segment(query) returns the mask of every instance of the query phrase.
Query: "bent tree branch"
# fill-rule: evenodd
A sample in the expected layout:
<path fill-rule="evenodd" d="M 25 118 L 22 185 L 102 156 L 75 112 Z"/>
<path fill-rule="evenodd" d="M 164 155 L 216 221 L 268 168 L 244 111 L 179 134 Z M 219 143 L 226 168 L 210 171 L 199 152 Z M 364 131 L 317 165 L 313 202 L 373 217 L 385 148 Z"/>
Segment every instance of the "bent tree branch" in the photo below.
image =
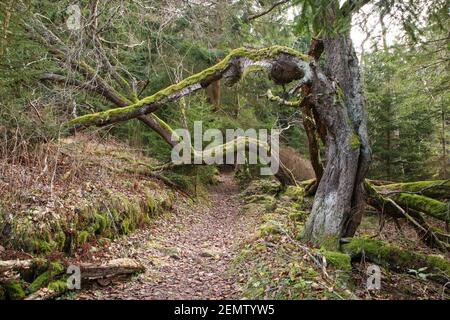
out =
<path fill-rule="evenodd" d="M 207 87 L 212 83 L 224 78 L 226 85 L 232 85 L 238 82 L 246 71 L 258 70 L 261 68 L 268 70 L 270 77 L 277 83 L 287 83 L 298 80 L 308 83 L 310 82 L 312 73 L 310 64 L 311 58 L 287 47 L 277 46 L 273 46 L 267 48 L 256 50 L 241 48 L 234 50 L 219 63 L 199 73 L 193 75 L 150 96 L 144 98 L 133 104 L 126 107 L 113 109 L 97 113 L 85 115 L 74 119 L 68 122 L 67 125 L 77 128 L 95 125 L 96 126 L 102 126 L 132 119 L 147 114 L 154 112 L 167 103 L 176 101 L 183 97 L 199 90 Z"/>
<path fill-rule="evenodd" d="M 325 75 L 314 58 L 287 47 L 274 46 L 257 50 L 242 48 L 232 50 L 229 55 L 217 64 L 139 101 L 136 95 L 127 98 L 122 96 L 97 73 L 95 69 L 81 59 L 66 59 L 67 49 L 58 38 L 38 22 L 35 31 L 59 60 L 98 88 L 98 92 L 115 104 L 118 108 L 79 117 L 67 122 L 67 126 L 75 129 L 91 126 L 102 126 L 137 118 L 144 122 L 170 143 L 168 137 L 172 135 L 171 128 L 152 113 L 165 105 L 206 87 L 222 78 L 227 85 L 234 85 L 248 72 L 264 69 L 276 84 L 285 84 L 297 81 L 295 88 L 301 88 L 308 98 L 314 116 L 327 132 L 321 131 L 320 137 L 325 140 L 326 166 L 318 186 L 312 212 L 305 229 L 306 238 L 318 243 L 327 242 L 337 245 L 340 237 L 350 235 L 349 229 L 355 231 L 358 224 L 354 208 L 360 211 L 363 204 L 361 197 L 362 181 L 368 157 L 364 156 L 368 147 L 365 123 L 359 116 L 361 104 L 355 103 L 355 99 L 349 99 L 347 82 L 342 82 L 343 88 L 333 80 L 333 74 Z M 354 221 L 352 228 L 348 228 L 349 221 Z M 326 51 L 332 52 L 329 46 L 325 46 Z M 340 78 L 339 69 L 335 75 Z M 115 87 L 123 87 L 120 82 Z M 282 183 L 287 181 L 281 178 Z"/>
<path fill-rule="evenodd" d="M 361 152 L 361 148 L 365 148 L 366 134 L 363 130 L 355 130 L 348 111 L 349 106 L 339 86 L 326 76 L 312 58 L 287 47 L 275 46 L 256 50 L 242 48 L 234 50 L 219 63 L 178 83 L 168 87 L 129 106 L 83 116 L 71 120 L 65 125 L 80 128 L 94 125 L 101 126 L 128 120 L 152 113 L 167 104 L 208 86 L 213 82 L 223 78 L 226 84 L 232 85 L 239 81 L 244 74 L 256 70 L 265 69 L 273 81 L 278 84 L 284 84 L 296 81 L 300 82 L 297 86 L 308 87 L 309 95 L 308 99 L 321 121 L 327 129 L 326 142 L 326 152 L 327 164 L 318 188 L 321 196 L 316 196 L 309 224 L 307 237 L 319 242 L 327 238 L 336 245 L 341 236 L 345 233 L 346 225 L 351 219 L 355 205 L 353 201 L 354 190 L 362 190 L 362 181 L 356 178 L 359 173 L 358 163 Z"/>

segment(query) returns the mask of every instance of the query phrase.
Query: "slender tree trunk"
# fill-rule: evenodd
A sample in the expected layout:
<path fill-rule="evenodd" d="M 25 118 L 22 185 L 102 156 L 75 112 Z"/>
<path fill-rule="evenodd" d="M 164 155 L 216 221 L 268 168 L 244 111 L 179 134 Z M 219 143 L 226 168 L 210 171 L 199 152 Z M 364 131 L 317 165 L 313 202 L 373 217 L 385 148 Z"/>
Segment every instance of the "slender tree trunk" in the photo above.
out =
<path fill-rule="evenodd" d="M 386 180 L 391 180 L 392 174 L 391 175 L 392 170 L 391 169 L 392 163 L 391 159 L 392 139 L 392 103 L 389 98 L 386 104 L 387 124 L 385 133 L 386 135 L 386 148 L 387 152 L 386 157 Z M 382 40 L 384 53 L 386 54 L 388 53 L 387 38 L 386 39 L 387 32 L 386 27 L 384 23 L 384 18 L 383 14 L 380 14 L 380 23 L 382 34 Z M 391 75 L 389 71 L 386 81 L 389 83 L 391 82 Z M 388 86 L 389 90 L 389 95 L 392 96 L 392 91 L 390 90 L 390 86 Z"/>
<path fill-rule="evenodd" d="M 316 128 L 315 124 L 313 120 L 313 115 L 311 110 L 311 106 L 306 105 L 301 108 L 302 116 L 302 120 L 305 131 L 307 135 L 309 151 L 310 155 L 310 160 L 314 170 L 316 178 L 317 183 L 319 183 L 322 177 L 323 173 L 323 168 L 322 164 L 320 160 L 320 149 L 318 140 L 316 134 Z"/>
<path fill-rule="evenodd" d="M 448 178 L 447 169 L 447 164 L 448 158 L 447 160 L 446 141 L 446 120 L 445 105 L 444 105 L 441 100 L 441 135 L 442 155 L 442 176 L 443 180 Z"/>

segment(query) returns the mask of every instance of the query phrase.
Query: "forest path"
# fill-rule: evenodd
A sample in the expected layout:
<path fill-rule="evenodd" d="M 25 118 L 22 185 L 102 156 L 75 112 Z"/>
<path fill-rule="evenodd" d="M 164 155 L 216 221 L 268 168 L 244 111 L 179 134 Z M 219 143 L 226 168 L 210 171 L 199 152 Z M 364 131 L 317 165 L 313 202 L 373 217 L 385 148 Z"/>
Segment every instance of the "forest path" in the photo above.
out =
<path fill-rule="evenodd" d="M 176 206 L 170 216 L 158 218 L 150 227 L 137 231 L 131 235 L 112 243 L 108 253 L 112 258 L 125 257 L 131 257 L 139 260 L 146 268 L 146 272 L 130 281 L 117 284 L 106 283 L 105 287 L 83 291 L 78 295 L 77 299 L 237 299 L 241 297 L 237 281 L 237 275 L 232 275 L 230 269 L 233 259 L 239 251 L 239 245 L 254 230 L 257 222 L 240 214 L 239 188 L 235 182 L 232 174 L 221 174 L 219 184 L 210 188 L 209 193 L 210 200 L 208 204 L 198 204 L 185 206 Z"/>

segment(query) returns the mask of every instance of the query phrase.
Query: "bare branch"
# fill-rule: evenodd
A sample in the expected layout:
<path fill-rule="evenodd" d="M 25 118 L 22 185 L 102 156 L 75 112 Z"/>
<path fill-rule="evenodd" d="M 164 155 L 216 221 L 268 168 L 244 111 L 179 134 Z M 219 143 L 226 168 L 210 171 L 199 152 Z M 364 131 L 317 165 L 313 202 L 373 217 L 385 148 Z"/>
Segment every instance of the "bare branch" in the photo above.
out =
<path fill-rule="evenodd" d="M 276 8 L 289 2 L 291 1 L 289 0 L 281 0 L 277 2 L 276 2 L 269 8 L 259 13 L 258 13 L 246 18 L 248 19 L 245 20 L 250 21 L 256 19 L 268 14 L 274 10 Z"/>

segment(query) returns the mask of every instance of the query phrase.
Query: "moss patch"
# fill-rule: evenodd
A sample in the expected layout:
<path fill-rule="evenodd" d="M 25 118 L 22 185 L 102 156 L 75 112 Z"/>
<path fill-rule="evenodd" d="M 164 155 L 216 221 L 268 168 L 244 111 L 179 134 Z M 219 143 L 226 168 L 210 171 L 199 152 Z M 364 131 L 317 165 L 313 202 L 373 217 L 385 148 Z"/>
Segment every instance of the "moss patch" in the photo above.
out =
<path fill-rule="evenodd" d="M 46 287 L 54 278 L 63 273 L 65 269 L 63 264 L 56 262 L 51 262 L 47 271 L 46 271 L 41 274 L 28 286 L 27 291 L 28 293 L 32 293 L 35 292 L 41 288 Z"/>
<path fill-rule="evenodd" d="M 4 289 L 6 293 L 6 298 L 12 300 L 22 300 L 25 296 L 26 294 L 20 282 L 16 281 L 17 282 L 11 282 L 7 284 L 4 285 Z"/>

